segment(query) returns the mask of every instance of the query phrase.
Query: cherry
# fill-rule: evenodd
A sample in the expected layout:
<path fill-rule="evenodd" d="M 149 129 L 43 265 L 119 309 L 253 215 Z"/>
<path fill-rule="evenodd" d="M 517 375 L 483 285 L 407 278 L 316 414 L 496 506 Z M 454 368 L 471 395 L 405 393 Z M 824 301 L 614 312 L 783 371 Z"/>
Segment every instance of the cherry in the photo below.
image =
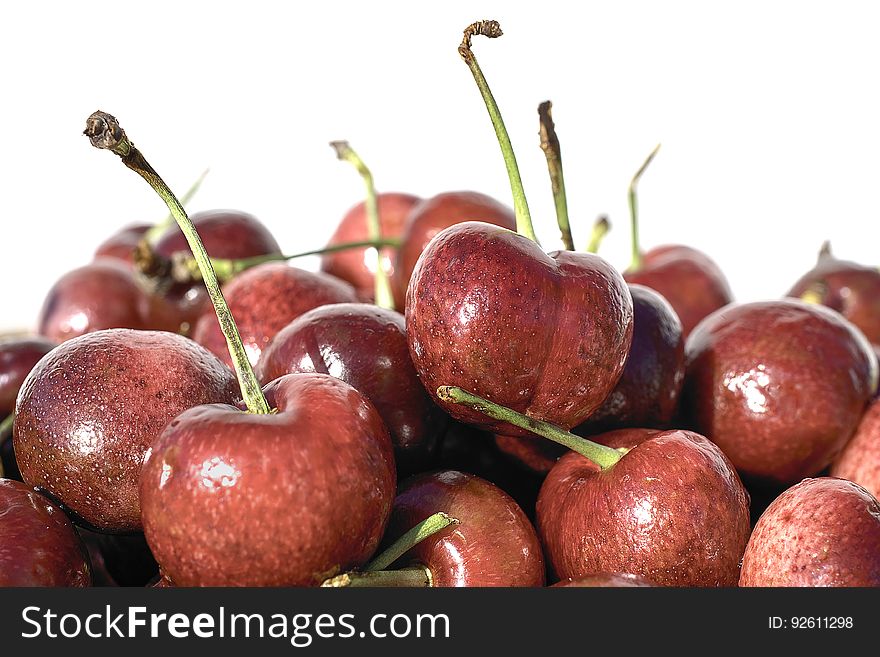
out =
<path fill-rule="evenodd" d="M 13 436 L 16 459 L 25 483 L 45 489 L 84 524 L 108 532 L 133 532 L 142 528 L 137 482 L 143 458 L 167 423 L 185 409 L 198 404 L 236 400 L 235 378 L 217 358 L 186 337 L 166 332 L 107 329 L 68 340 L 42 359 L 26 378 L 19 395 Z"/>
<path fill-rule="evenodd" d="M 791 299 L 732 305 L 715 312 L 700 323 L 686 343 L 687 370 L 682 403 L 693 427 L 719 445 L 744 477 L 782 485 L 791 484 L 824 471 L 851 438 L 868 403 L 877 388 L 877 360 L 863 334 L 839 314 L 825 307 Z"/>
<path fill-rule="evenodd" d="M 100 330 L 114 328 L 178 331 L 182 321 L 181 314 L 172 302 L 152 293 L 129 266 L 117 259 L 101 257 L 84 266 L 70 271 L 55 283 L 45 298 L 38 320 L 38 331 L 44 337 L 59 342 Z"/>
<path fill-rule="evenodd" d="M 862 331 L 871 343 L 880 343 L 880 271 L 876 268 L 838 259 L 832 255 L 830 245 L 826 242 L 820 251 L 817 263 L 814 268 L 802 276 L 789 291 L 787 296 L 798 297 L 824 305 L 839 312 Z"/>
<path fill-rule="evenodd" d="M 61 509 L 23 483 L 0 478 L 0 587 L 85 587 L 91 585 L 91 574 L 87 554 L 72 525 Z"/>
<path fill-rule="evenodd" d="M 373 403 L 390 431 L 398 469 L 402 472 L 414 472 L 428 465 L 435 454 L 439 438 L 444 429 L 446 417 L 431 400 L 420 383 L 409 354 L 403 315 L 368 304 L 343 303 L 318 307 L 301 315 L 278 333 L 263 353 L 256 369 L 257 376 L 264 384 L 287 373 L 315 372 L 333 375 L 355 387 Z"/>
<path fill-rule="evenodd" d="M 646 429 L 625 429 L 600 436 L 601 443 L 580 438 L 549 423 L 538 421 L 455 387 L 442 387 L 437 391 L 440 396 L 541 435 L 575 450 L 563 456 L 546 476 L 538 498 L 536 510 L 538 528 L 548 561 L 559 579 L 576 578 L 592 573 L 625 572 L 643 576 L 660 586 L 734 586 L 738 580 L 740 562 L 749 534 L 749 497 L 731 463 L 717 447 L 703 436 L 687 431 L 658 431 Z"/>
<path fill-rule="evenodd" d="M 368 566 L 364 574 L 350 573 L 324 585 L 335 586 L 369 585 L 378 586 L 484 587 L 498 586 L 513 587 L 544 586 L 545 570 L 541 548 L 534 528 L 512 498 L 491 483 L 476 476 L 456 471 L 440 471 L 415 476 L 402 483 L 396 499 L 388 532 L 389 537 L 399 536 L 430 514 L 440 511 L 455 519 L 407 549 L 399 561 L 396 557 L 401 550 L 389 549 L 394 555 L 386 558 L 384 553 Z M 402 570 L 383 570 L 395 562 L 408 565 Z"/>
<path fill-rule="evenodd" d="M 292 321 L 307 311 L 322 305 L 357 301 L 357 294 L 350 285 L 329 275 L 291 267 L 284 263 L 266 263 L 247 270 L 237 276 L 225 286 L 224 293 L 237 322 L 251 365 L 256 364 L 262 352 L 278 332 Z M 226 342 L 213 310 L 208 309 L 200 317 L 193 330 L 193 338 L 231 366 L 232 360 L 227 350 Z"/>
<path fill-rule="evenodd" d="M 804 480 L 786 491 L 773 501 L 758 521 L 745 549 L 739 586 L 815 586 L 880 587 L 880 503 L 864 488 L 846 480 L 823 477 Z"/>

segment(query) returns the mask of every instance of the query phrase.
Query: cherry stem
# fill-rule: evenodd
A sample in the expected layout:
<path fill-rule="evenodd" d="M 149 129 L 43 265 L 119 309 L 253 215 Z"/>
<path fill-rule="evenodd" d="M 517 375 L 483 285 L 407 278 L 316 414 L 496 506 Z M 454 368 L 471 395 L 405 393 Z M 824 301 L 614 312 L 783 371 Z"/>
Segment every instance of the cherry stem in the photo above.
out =
<path fill-rule="evenodd" d="M 427 567 L 421 566 L 396 570 L 387 570 L 364 572 L 351 572 L 342 574 L 324 581 L 322 587 L 344 588 L 355 587 L 391 587 L 412 588 L 433 587 L 433 580 L 430 571 Z"/>
<path fill-rule="evenodd" d="M 544 101 L 538 106 L 540 146 L 545 153 L 555 206 L 557 222 L 565 249 L 572 251 L 575 249 L 569 219 L 560 144 L 555 130 L 555 126 L 552 116 L 552 101 Z"/>
<path fill-rule="evenodd" d="M 461 524 L 459 520 L 442 512 L 438 512 L 430 516 L 410 529 L 379 555 L 364 567 L 364 572 L 380 571 L 386 569 L 417 544 L 451 525 Z"/>
<path fill-rule="evenodd" d="M 255 266 L 269 262 L 287 261 L 309 256 L 327 254 L 359 248 L 374 248 L 379 249 L 385 247 L 399 248 L 401 244 L 401 239 L 385 238 L 378 240 L 366 240 L 342 243 L 288 255 L 276 254 L 269 254 L 239 259 L 228 259 L 212 258 L 211 263 L 219 280 L 223 283 L 227 282 L 240 273 Z M 191 283 L 201 279 L 201 274 L 196 261 L 192 256 L 184 252 L 179 252 L 172 255 L 169 262 L 171 279 L 178 283 Z"/>
<path fill-rule="evenodd" d="M 380 240 L 382 236 L 381 224 L 376 193 L 372 174 L 361 158 L 351 147 L 347 141 L 334 141 L 329 144 L 335 149 L 338 158 L 353 165 L 363 179 L 366 189 L 366 197 L 365 202 L 367 219 L 368 233 L 371 240 Z M 393 294 L 388 275 L 382 264 L 382 257 L 379 250 L 375 248 L 376 256 L 374 280 L 375 284 L 375 302 L 378 307 L 394 310 Z"/>
<path fill-rule="evenodd" d="M 480 35 L 495 39 L 503 34 L 497 21 L 488 20 L 473 23 L 464 30 L 463 39 L 458 49 L 460 55 L 471 71 L 486 106 L 500 146 L 507 170 L 514 202 L 517 229 L 518 233 L 539 244 L 534 229 L 520 174 L 510 139 L 496 102 L 471 49 L 471 40 L 474 35 Z"/>
<path fill-rule="evenodd" d="M 144 178 L 166 204 L 182 231 L 198 264 L 210 298 L 214 306 L 221 329 L 225 337 L 248 411 L 257 414 L 269 414 L 271 410 L 263 394 L 243 346 L 237 327 L 223 295 L 206 250 L 195 228 L 180 202 L 140 152 L 129 140 L 114 116 L 98 110 L 88 118 L 84 134 L 89 137 L 92 145 L 97 148 L 110 150 L 119 156 L 126 166 Z"/>
<path fill-rule="evenodd" d="M 168 230 L 177 224 L 173 214 L 169 213 L 169 215 L 162 221 L 153 226 L 144 234 L 144 238 L 150 246 L 155 246 L 167 230 Z M 181 205 L 186 206 L 198 191 L 207 175 L 210 169 L 205 169 L 199 177 L 180 199 Z"/>
<path fill-rule="evenodd" d="M 818 261 L 822 262 L 824 259 L 832 257 L 831 244 L 829 240 L 825 240 L 822 244 L 818 253 Z"/>
<path fill-rule="evenodd" d="M 660 147 L 659 143 L 649 155 L 635 174 L 630 183 L 628 196 L 631 222 L 631 238 L 632 252 L 629 270 L 633 272 L 639 270 L 642 264 L 642 256 L 640 248 L 638 220 L 638 207 L 636 190 L 640 178 L 656 155 Z"/>
<path fill-rule="evenodd" d="M 537 420 L 485 399 L 458 387 L 442 386 L 437 389 L 437 396 L 444 401 L 463 405 L 496 420 L 502 421 L 526 430 L 564 446 L 582 455 L 603 470 L 609 469 L 621 459 L 626 452 L 599 444 L 573 434 L 559 426 L 545 421 Z"/>
<path fill-rule="evenodd" d="M 602 215 L 595 221 L 591 232 L 590 239 L 585 250 L 589 253 L 597 254 L 602 242 L 607 234 L 610 230 L 611 226 L 607 216 Z"/>
<path fill-rule="evenodd" d="M 13 427 L 15 416 L 14 414 L 9 414 L 0 424 L 0 445 L 4 442 L 5 437 L 11 433 Z"/>

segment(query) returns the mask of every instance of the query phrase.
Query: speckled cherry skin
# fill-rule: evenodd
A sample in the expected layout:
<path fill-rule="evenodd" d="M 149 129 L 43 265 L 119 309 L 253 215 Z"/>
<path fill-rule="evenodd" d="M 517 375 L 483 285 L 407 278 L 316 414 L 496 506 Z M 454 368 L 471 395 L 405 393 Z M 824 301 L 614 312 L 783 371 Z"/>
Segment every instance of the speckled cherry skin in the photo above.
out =
<path fill-rule="evenodd" d="M 356 388 L 373 403 L 389 430 L 399 473 L 410 473 L 423 470 L 430 465 L 446 423 L 446 416 L 431 400 L 421 385 L 409 354 L 403 314 L 369 304 L 345 303 L 322 306 L 309 311 L 297 318 L 278 333 L 263 352 L 256 368 L 258 378 L 264 384 L 285 374 L 316 372 L 335 376 Z"/>
<path fill-rule="evenodd" d="M 324 374 L 293 374 L 277 379 L 264 388 L 268 402 L 278 413 L 263 415 L 244 413 L 231 406 L 215 404 L 193 408 L 178 416 L 161 435 L 143 468 L 141 491 L 145 536 L 163 571 L 179 586 L 309 586 L 366 562 L 377 548 L 391 511 L 396 483 L 393 455 L 389 434 L 373 405 L 350 385 Z"/>
<path fill-rule="evenodd" d="M 681 430 L 661 431 L 642 429 L 625 429 L 600 436 L 602 444 L 631 450 L 605 472 L 574 451 L 564 455 L 546 477 L 537 501 L 537 522 L 547 558 L 559 579 L 576 578 L 592 573 L 625 572 L 641 575 L 660 586 L 689 586 L 702 587 L 735 586 L 739 576 L 739 564 L 750 532 L 748 495 L 731 463 L 715 445 L 699 434 Z"/>
<path fill-rule="evenodd" d="M 802 276 L 789 291 L 787 296 L 800 297 L 808 292 L 818 293 L 820 303 L 840 313 L 861 330 L 871 343 L 880 343 L 880 269 L 838 259 L 829 253 L 822 252 L 814 268 Z"/>
<path fill-rule="evenodd" d="M 14 412 L 16 398 L 23 381 L 37 362 L 57 345 L 55 341 L 39 336 L 23 336 L 0 339 L 0 420 Z"/>
<path fill-rule="evenodd" d="M 671 426 L 677 411 L 685 374 L 685 344 L 682 325 L 671 305 L 657 291 L 634 284 L 629 286 L 633 301 L 633 337 L 625 367 L 618 383 L 599 409 L 574 431 L 581 435 L 589 435 L 620 428 L 667 428 Z"/>
<path fill-rule="evenodd" d="M 122 328 L 177 331 L 180 324 L 180 314 L 172 303 L 149 292 L 138 280 L 131 267 L 120 260 L 112 258 L 98 258 L 89 264 L 68 272 L 55 283 L 45 298 L 38 320 L 38 332 L 43 336 L 58 342 L 103 329 Z"/>
<path fill-rule="evenodd" d="M 693 428 L 717 443 L 744 477 L 786 485 L 817 474 L 827 467 L 850 439 L 877 385 L 877 360 L 863 334 L 835 311 L 793 299 L 731 305 L 707 317 L 690 336 L 686 344 L 687 371 L 682 405 L 690 415 Z"/>
<path fill-rule="evenodd" d="M 558 251 L 547 254 L 534 242 L 506 229 L 480 222 L 464 222 L 440 232 L 422 254 L 407 293 L 406 320 L 411 355 L 424 386 L 435 399 L 438 386 L 454 385 L 524 414 L 569 428 L 580 423 L 598 408 L 620 379 L 632 337 L 632 298 L 622 278 L 606 261 L 592 254 Z M 528 435 L 523 431 L 456 404 L 440 402 L 442 408 L 458 419 L 504 435 Z"/>
<path fill-rule="evenodd" d="M 874 399 L 861 419 L 855 434 L 832 464 L 829 472 L 831 476 L 850 480 L 866 488 L 871 494 L 880 499 L 880 400 Z"/>
<path fill-rule="evenodd" d="M 85 587 L 91 585 L 91 574 L 87 554 L 72 524 L 61 509 L 23 483 L 0 478 L 0 587 Z"/>
<path fill-rule="evenodd" d="M 152 226 L 148 224 L 134 224 L 123 228 L 109 237 L 95 250 L 94 258 L 100 258 L 109 257 L 133 265 L 135 251 L 147 232 Z"/>
<path fill-rule="evenodd" d="M 308 310 L 327 304 L 358 301 L 356 290 L 347 283 L 329 275 L 291 267 L 284 263 L 271 262 L 256 266 L 241 273 L 224 287 L 224 295 L 237 324 L 248 357 L 252 365 L 256 365 L 262 352 L 279 331 Z M 211 309 L 205 311 L 196 323 L 192 337 L 232 368 L 232 361 L 215 313 Z"/>
<path fill-rule="evenodd" d="M 145 454 L 168 422 L 188 407 L 211 402 L 234 402 L 240 397 L 234 375 L 219 360 L 191 340 L 172 333 L 111 329 L 86 335 L 63 343 L 37 364 L 23 384 L 17 404 L 13 441 L 18 465 L 27 484 L 44 489 L 87 525 L 106 532 L 131 532 L 141 530 L 138 478 Z"/>
<path fill-rule="evenodd" d="M 375 291 L 375 255 L 368 257 L 368 248 L 360 248 L 321 255 L 321 271 L 346 281 L 354 286 L 360 296 L 365 300 L 373 300 Z M 422 200 L 418 197 L 407 193 L 378 193 L 377 198 L 382 238 L 399 238 L 403 232 L 405 221 L 412 208 Z M 361 202 L 350 209 L 343 218 L 328 242 L 328 246 L 345 243 L 362 241 L 370 239 L 365 204 Z M 381 250 L 381 260 L 383 269 L 387 272 L 389 279 L 394 284 L 394 273 L 397 257 L 397 248 L 386 247 Z M 395 293 L 401 302 L 398 308 L 402 311 L 405 294 L 405 288 L 403 293 Z"/>
<path fill-rule="evenodd" d="M 395 301 L 398 308 L 404 308 L 407 288 L 420 255 L 435 236 L 444 229 L 459 223 L 470 221 L 484 222 L 512 230 L 516 230 L 516 222 L 514 213 L 510 208 L 487 195 L 471 191 L 442 192 L 416 205 L 407 217 L 401 238 L 402 243 L 398 253 L 394 279 Z"/>
<path fill-rule="evenodd" d="M 442 511 L 459 520 L 461 524 L 449 526 L 419 543 L 402 558 L 408 562 L 421 564 L 429 569 L 434 587 L 539 587 L 545 584 L 545 565 L 538 536 L 527 517 L 512 498 L 493 484 L 472 474 L 446 470 L 418 475 L 402 483 L 394 505 L 388 536 L 391 541 L 435 512 Z"/>
<path fill-rule="evenodd" d="M 739 582 L 740 586 L 832 587 L 880 587 L 880 503 L 864 488 L 847 480 L 827 477 L 804 480 L 782 493 L 767 509 L 757 523 L 746 548 Z"/>
<path fill-rule="evenodd" d="M 702 319 L 714 311 L 732 302 L 733 296 L 726 278 L 720 268 L 705 254 L 688 246 L 678 245 L 667 245 L 655 248 L 644 254 L 641 268 L 636 271 L 626 271 L 623 276 L 628 283 L 643 285 L 659 292 L 671 305 L 680 319 L 686 338 Z"/>
<path fill-rule="evenodd" d="M 553 584 L 552 587 L 568 587 L 575 588 L 586 587 L 590 588 L 594 587 L 607 588 L 642 587 L 652 587 L 655 585 L 642 576 L 625 573 L 596 573 L 583 576 L 576 579 L 566 579 Z"/>

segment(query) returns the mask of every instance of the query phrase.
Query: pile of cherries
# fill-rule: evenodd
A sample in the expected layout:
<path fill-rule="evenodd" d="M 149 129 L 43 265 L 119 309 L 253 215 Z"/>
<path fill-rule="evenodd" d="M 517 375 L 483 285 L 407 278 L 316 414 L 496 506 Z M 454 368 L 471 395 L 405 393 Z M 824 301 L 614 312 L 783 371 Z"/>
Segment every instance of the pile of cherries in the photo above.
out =
<path fill-rule="evenodd" d="M 190 217 L 110 114 L 95 112 L 85 131 L 95 147 L 113 151 L 167 202 L 173 221 L 127 228 L 98 246 L 92 262 L 63 276 L 48 293 L 38 321 L 38 336 L 9 336 L 0 341 L 0 443 L 0 585 L 7 586 L 750 586 L 880 586 L 880 413 L 877 348 L 880 343 L 880 269 L 838 260 L 824 247 L 817 263 L 781 300 L 736 304 L 722 272 L 704 253 L 682 245 L 639 251 L 635 188 L 652 154 L 630 183 L 634 263 L 622 274 L 595 253 L 574 251 L 566 209 L 561 159 L 547 104 L 541 108 L 542 132 L 565 250 L 546 252 L 537 240 L 502 119 L 471 50 L 472 36 L 500 37 L 498 23 L 483 20 L 468 27 L 459 51 L 476 79 L 501 144 L 511 181 L 515 210 L 476 192 L 448 192 L 426 199 L 400 193 L 375 194 L 369 170 L 345 142 L 334 142 L 339 157 L 358 168 L 367 186 L 366 200 L 345 215 L 322 255 L 321 273 L 291 266 L 267 227 L 243 211 L 207 211 Z"/>

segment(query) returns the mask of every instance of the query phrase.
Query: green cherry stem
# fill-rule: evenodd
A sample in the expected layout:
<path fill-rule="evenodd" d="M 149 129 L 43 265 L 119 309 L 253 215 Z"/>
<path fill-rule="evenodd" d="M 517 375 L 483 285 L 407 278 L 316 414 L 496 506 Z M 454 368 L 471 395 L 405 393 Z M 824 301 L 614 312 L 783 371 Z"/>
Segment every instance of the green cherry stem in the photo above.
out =
<path fill-rule="evenodd" d="M 416 566 L 394 570 L 385 570 L 412 548 L 429 537 L 452 525 L 457 525 L 460 521 L 441 511 L 430 516 L 410 529 L 360 571 L 350 571 L 324 581 L 321 586 L 338 588 L 347 587 L 431 587 L 433 583 L 430 570 L 423 566 Z"/>
<path fill-rule="evenodd" d="M 338 158 L 353 165 L 363 179 L 366 189 L 366 197 L 365 201 L 368 230 L 368 234 L 371 240 L 381 240 L 382 232 L 376 192 L 371 172 L 360 157 L 351 147 L 347 141 L 335 141 L 330 144 L 335 150 Z M 387 272 L 383 266 L 381 252 L 376 248 L 375 277 L 375 302 L 378 307 L 394 310 L 393 294 Z"/>
<path fill-rule="evenodd" d="M 499 23 L 492 20 L 474 22 L 464 30 L 463 39 L 458 49 L 460 55 L 468 66 L 480 91 L 488 112 L 500 146 L 507 170 L 514 202 L 517 230 L 522 235 L 538 243 L 518 167 L 510 139 L 497 104 L 474 55 L 471 49 L 473 35 L 480 35 L 490 38 L 500 37 L 502 33 Z"/>
<path fill-rule="evenodd" d="M 607 216 L 601 214 L 594 223 L 586 250 L 589 253 L 597 254 L 602 242 L 607 234 L 610 230 L 611 226 Z"/>
<path fill-rule="evenodd" d="M 544 101 L 538 106 L 540 147 L 545 152 L 555 206 L 557 222 L 565 249 L 572 251 L 575 249 L 569 218 L 560 144 L 555 130 L 555 126 L 552 116 L 552 101 Z"/>
<path fill-rule="evenodd" d="M 437 389 L 438 397 L 447 402 L 460 404 L 494 419 L 508 423 L 560 444 L 580 454 L 604 470 L 609 469 L 622 458 L 625 452 L 593 442 L 575 435 L 554 424 L 532 418 L 490 401 L 457 387 L 449 386 L 442 386 Z"/>
<path fill-rule="evenodd" d="M 390 546 L 363 568 L 366 572 L 383 570 L 387 568 L 416 545 L 422 541 L 453 524 L 460 524 L 459 520 L 442 512 L 438 512 L 430 516 L 406 532 Z"/>
<path fill-rule="evenodd" d="M 0 444 L 2 444 L 7 436 L 11 434 L 13 427 L 15 416 L 14 414 L 9 414 L 0 424 Z"/>
<path fill-rule="evenodd" d="M 322 583 L 322 587 L 342 588 L 379 587 L 414 588 L 433 587 L 433 580 L 429 568 L 420 566 L 411 568 L 365 572 L 348 572 L 326 580 Z"/>
<path fill-rule="evenodd" d="M 150 246 L 155 246 L 165 232 L 176 224 L 176 221 L 173 214 L 169 213 L 169 215 L 162 221 L 153 226 L 144 234 L 144 238 Z M 186 206 L 199 190 L 204 180 L 209 172 L 209 169 L 205 169 L 199 177 L 180 199 L 181 205 Z"/>
<path fill-rule="evenodd" d="M 630 183 L 628 194 L 629 207 L 631 220 L 631 243 L 632 249 L 631 262 L 629 270 L 634 272 L 640 269 L 642 264 L 642 256 L 640 248 L 638 220 L 638 207 L 636 190 L 639 180 L 644 172 L 655 157 L 660 147 L 659 143 L 649 155 L 635 174 Z"/>
<path fill-rule="evenodd" d="M 211 265 L 210 259 L 196 230 L 180 202 L 157 173 L 128 138 L 114 116 L 98 110 L 88 118 L 84 134 L 89 137 L 91 144 L 96 148 L 110 150 L 119 156 L 126 166 L 144 178 L 166 204 L 180 227 L 200 268 L 209 296 L 213 304 L 233 361 L 245 404 L 249 412 L 257 414 L 270 414 L 271 410 L 265 398 L 249 361 L 233 318 L 220 289 L 219 283 Z"/>
<path fill-rule="evenodd" d="M 378 249 L 386 247 L 400 248 L 401 240 L 394 238 L 384 238 L 379 240 L 366 240 L 342 243 L 287 255 L 275 254 L 269 254 L 239 259 L 228 259 L 212 258 L 211 262 L 218 280 L 222 283 L 226 283 L 241 272 L 261 264 L 272 262 L 288 261 L 309 256 L 327 254 L 359 248 L 373 248 Z M 184 252 L 177 252 L 170 257 L 170 277 L 177 283 L 189 283 L 201 280 L 201 274 L 197 262 L 191 255 Z"/>

